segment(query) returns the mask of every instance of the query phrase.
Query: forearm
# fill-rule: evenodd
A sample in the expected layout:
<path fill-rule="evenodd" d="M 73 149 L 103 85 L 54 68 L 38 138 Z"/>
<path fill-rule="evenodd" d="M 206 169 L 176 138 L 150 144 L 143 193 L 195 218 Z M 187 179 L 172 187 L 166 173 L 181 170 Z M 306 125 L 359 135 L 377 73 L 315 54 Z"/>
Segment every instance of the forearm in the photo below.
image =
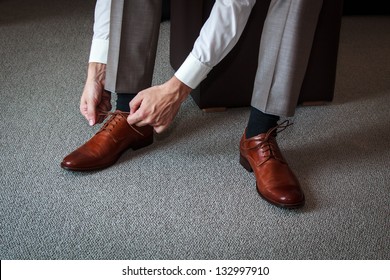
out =
<path fill-rule="evenodd" d="M 91 62 L 88 64 L 87 77 L 87 83 L 90 82 L 99 83 L 104 84 L 105 80 L 106 70 L 106 64 L 95 62 Z"/>

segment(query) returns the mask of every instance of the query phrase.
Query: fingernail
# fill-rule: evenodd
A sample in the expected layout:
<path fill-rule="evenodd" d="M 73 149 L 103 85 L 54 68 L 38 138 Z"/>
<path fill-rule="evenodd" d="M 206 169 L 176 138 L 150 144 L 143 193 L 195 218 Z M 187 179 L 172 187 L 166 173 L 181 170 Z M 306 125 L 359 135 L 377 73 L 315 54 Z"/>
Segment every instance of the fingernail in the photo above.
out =
<path fill-rule="evenodd" d="M 93 121 L 91 120 L 89 120 L 89 125 L 92 126 L 93 126 Z"/>

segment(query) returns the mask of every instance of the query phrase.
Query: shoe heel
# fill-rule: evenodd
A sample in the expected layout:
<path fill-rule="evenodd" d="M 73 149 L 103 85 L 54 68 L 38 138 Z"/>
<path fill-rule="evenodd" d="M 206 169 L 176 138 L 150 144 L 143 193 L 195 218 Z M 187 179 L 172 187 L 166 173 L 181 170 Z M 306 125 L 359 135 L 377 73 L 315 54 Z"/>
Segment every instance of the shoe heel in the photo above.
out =
<path fill-rule="evenodd" d="M 248 161 L 240 154 L 240 161 L 239 161 L 242 166 L 249 172 L 252 172 L 253 170 Z"/>
<path fill-rule="evenodd" d="M 134 143 L 132 147 L 133 150 L 137 150 L 143 148 L 152 144 L 153 142 L 153 134 L 152 136 L 137 143 Z"/>

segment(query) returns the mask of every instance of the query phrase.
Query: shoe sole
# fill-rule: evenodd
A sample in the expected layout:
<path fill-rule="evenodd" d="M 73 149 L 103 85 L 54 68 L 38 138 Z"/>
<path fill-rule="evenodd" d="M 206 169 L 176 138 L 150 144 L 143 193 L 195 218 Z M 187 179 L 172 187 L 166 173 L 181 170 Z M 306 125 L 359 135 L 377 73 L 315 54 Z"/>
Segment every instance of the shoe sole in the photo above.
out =
<path fill-rule="evenodd" d="M 61 162 L 60 167 L 68 171 L 75 171 L 82 172 L 95 171 L 102 170 L 111 166 L 117 162 L 124 152 L 125 152 L 130 149 L 134 150 L 134 151 L 148 146 L 152 144 L 153 142 L 153 136 L 152 138 L 145 141 L 142 141 L 142 143 L 133 145 L 133 146 L 126 149 L 120 153 L 119 152 L 118 156 L 108 163 L 101 165 L 90 167 L 83 168 L 71 167 L 65 165 Z"/>
<path fill-rule="evenodd" d="M 261 198 L 274 205 L 281 208 L 294 209 L 300 208 L 304 206 L 305 202 L 305 198 L 303 196 L 303 200 L 297 203 L 291 204 L 285 204 L 274 201 L 266 197 L 260 192 L 256 182 L 256 189 Z M 240 154 L 240 159 L 239 161 L 242 166 L 249 172 L 253 172 L 253 168 L 251 166 L 249 162 L 245 157 Z"/>

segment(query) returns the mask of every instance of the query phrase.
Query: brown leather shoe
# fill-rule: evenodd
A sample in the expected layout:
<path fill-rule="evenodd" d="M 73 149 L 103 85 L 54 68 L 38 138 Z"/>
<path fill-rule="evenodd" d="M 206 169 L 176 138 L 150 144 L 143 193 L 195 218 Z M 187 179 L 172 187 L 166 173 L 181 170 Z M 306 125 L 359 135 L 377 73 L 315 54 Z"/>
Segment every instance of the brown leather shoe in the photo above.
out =
<path fill-rule="evenodd" d="M 244 132 L 240 142 L 240 162 L 242 166 L 250 172 L 254 171 L 256 179 L 256 185 L 260 196 L 269 202 L 277 206 L 287 208 L 297 208 L 304 205 L 305 199 L 299 183 L 296 177 L 291 170 L 282 155 L 278 146 L 274 135 L 276 127 L 268 132 L 247 139 Z"/>
<path fill-rule="evenodd" d="M 83 145 L 64 158 L 61 163 L 61 167 L 68 170 L 79 171 L 88 171 L 102 169 L 113 165 L 119 158 L 123 152 L 130 148 L 134 150 L 147 146 L 153 143 L 153 128 L 150 126 L 139 127 L 131 126 L 127 123 L 127 118 L 128 114 L 120 111 L 115 111 L 114 113 L 110 113 L 112 116 L 96 134 L 88 141 Z"/>

